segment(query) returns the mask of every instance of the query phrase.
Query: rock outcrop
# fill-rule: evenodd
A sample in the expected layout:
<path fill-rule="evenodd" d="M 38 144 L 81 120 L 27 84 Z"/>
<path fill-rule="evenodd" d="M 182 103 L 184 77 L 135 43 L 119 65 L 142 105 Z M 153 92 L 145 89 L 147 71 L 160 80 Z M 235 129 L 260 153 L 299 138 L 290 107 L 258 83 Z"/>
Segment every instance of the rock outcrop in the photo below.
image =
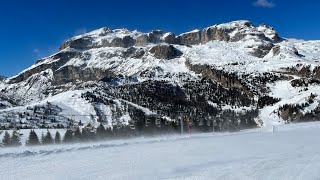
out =
<path fill-rule="evenodd" d="M 281 46 L 277 45 L 273 47 L 272 50 L 273 56 L 276 56 L 280 54 L 280 47 Z"/>
<path fill-rule="evenodd" d="M 271 49 L 272 49 L 274 45 L 271 43 L 267 43 L 265 44 L 261 44 L 254 48 L 253 49 L 252 55 L 256 57 L 262 58 L 269 53 Z"/>
<path fill-rule="evenodd" d="M 59 69 L 60 70 L 55 71 L 54 76 L 52 83 L 54 85 L 63 85 L 68 83 L 77 84 L 89 81 L 98 81 L 104 79 L 111 79 L 115 77 L 116 75 L 109 71 L 101 69 L 97 69 L 89 68 L 82 69 L 78 67 L 70 66 L 65 66 Z"/>
<path fill-rule="evenodd" d="M 74 39 L 69 40 L 62 44 L 60 48 L 58 49 L 61 50 L 68 48 L 68 47 L 71 48 L 82 50 L 93 48 L 97 48 L 98 46 L 93 44 L 92 41 L 94 40 L 90 37 L 80 37 L 82 38 Z"/>
<path fill-rule="evenodd" d="M 162 39 L 163 39 L 163 42 L 170 44 L 177 44 L 178 42 L 178 41 L 174 33 L 168 33 L 164 34 L 164 35 Z"/>
<path fill-rule="evenodd" d="M 196 30 L 191 32 L 185 33 L 184 33 L 180 35 L 177 37 L 177 41 L 179 44 L 186 45 L 193 45 L 200 44 L 201 42 L 201 32 L 200 30 Z"/>
<path fill-rule="evenodd" d="M 319 81 L 320 79 L 320 66 L 318 66 L 314 68 L 313 73 L 314 78 L 318 79 Z"/>
<path fill-rule="evenodd" d="M 130 36 L 126 36 L 122 38 L 119 38 L 117 37 L 112 40 L 110 44 L 108 44 L 108 46 L 115 47 L 121 47 L 126 48 L 131 47 L 135 45 L 135 39 L 134 39 Z"/>
<path fill-rule="evenodd" d="M 172 59 L 178 57 L 182 55 L 182 52 L 177 49 L 172 45 L 160 44 L 162 45 L 158 45 L 153 47 L 148 51 L 151 53 L 158 59 Z"/>
<path fill-rule="evenodd" d="M 58 53 L 50 57 L 49 57 L 52 62 L 53 63 L 44 63 L 40 64 L 29 70 L 22 72 L 16 76 L 9 79 L 9 83 L 18 83 L 28 79 L 30 77 L 35 74 L 39 73 L 48 69 L 50 69 L 54 71 L 60 68 L 70 60 L 70 59 L 78 57 L 81 57 L 82 53 L 75 51 L 62 51 Z"/>
<path fill-rule="evenodd" d="M 202 43 L 206 43 L 210 41 L 216 40 L 221 41 L 226 41 L 226 42 L 230 41 L 230 37 L 229 33 L 233 31 L 233 28 L 229 29 L 220 29 L 216 27 L 209 27 L 204 29 L 201 34 L 201 41 Z M 233 41 L 237 41 L 243 38 L 239 38 L 236 40 Z"/>
<path fill-rule="evenodd" d="M 247 37 L 262 41 L 267 41 L 271 43 L 275 42 L 279 42 L 281 39 L 276 31 L 271 27 L 264 25 L 257 27 L 253 26 L 252 22 L 246 21 L 235 21 L 230 23 L 224 24 L 219 24 L 209 27 L 205 28 L 202 30 L 196 30 L 186 33 L 181 34 L 177 38 L 177 43 L 187 45 L 194 45 L 202 43 L 203 44 L 208 43 L 206 42 L 217 40 L 217 41 L 236 42 L 242 40 Z"/>
<path fill-rule="evenodd" d="M 139 35 L 136 40 L 136 45 L 139 46 L 144 46 L 148 44 L 155 44 L 163 42 L 162 39 L 162 38 L 165 33 L 163 31 L 159 30 L 155 30 L 149 33 Z"/>

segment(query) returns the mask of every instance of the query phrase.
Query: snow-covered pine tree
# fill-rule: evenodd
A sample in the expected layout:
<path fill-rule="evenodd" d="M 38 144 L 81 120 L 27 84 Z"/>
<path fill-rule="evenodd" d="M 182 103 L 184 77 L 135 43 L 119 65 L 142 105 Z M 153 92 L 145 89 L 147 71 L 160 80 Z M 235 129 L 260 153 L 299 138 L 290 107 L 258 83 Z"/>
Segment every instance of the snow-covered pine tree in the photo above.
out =
<path fill-rule="evenodd" d="M 93 136 L 92 138 L 90 131 L 86 128 L 82 128 L 81 137 L 81 141 L 85 142 L 91 140 L 92 140 Z"/>
<path fill-rule="evenodd" d="M 55 144 L 60 144 L 61 142 L 61 136 L 59 132 L 57 131 L 56 130 L 55 139 L 54 140 Z"/>
<path fill-rule="evenodd" d="M 68 129 L 65 134 L 63 139 L 63 143 L 72 143 L 74 138 L 73 139 L 73 134 L 72 130 Z"/>
<path fill-rule="evenodd" d="M 53 144 L 53 138 L 49 130 L 47 130 L 47 132 L 42 141 L 43 146 L 44 145 Z"/>
<path fill-rule="evenodd" d="M 10 135 L 7 130 L 6 132 L 5 130 L 5 132 L 4 136 L 2 140 L 2 144 L 4 147 L 9 146 L 10 146 L 11 141 L 10 143 L 11 139 Z"/>
<path fill-rule="evenodd" d="M 28 140 L 26 144 L 27 145 L 29 146 L 40 145 L 40 142 L 38 137 L 34 130 L 31 130 L 29 136 Z"/>
<path fill-rule="evenodd" d="M 10 139 L 10 146 L 21 146 L 21 143 L 20 136 L 18 132 L 19 131 L 14 130 Z"/>
<path fill-rule="evenodd" d="M 82 133 L 80 129 L 80 127 L 78 127 L 74 133 L 74 141 L 78 142 L 81 141 Z"/>
<path fill-rule="evenodd" d="M 101 122 L 96 131 L 96 135 L 98 139 L 102 139 L 106 137 L 106 130 L 103 125 Z"/>

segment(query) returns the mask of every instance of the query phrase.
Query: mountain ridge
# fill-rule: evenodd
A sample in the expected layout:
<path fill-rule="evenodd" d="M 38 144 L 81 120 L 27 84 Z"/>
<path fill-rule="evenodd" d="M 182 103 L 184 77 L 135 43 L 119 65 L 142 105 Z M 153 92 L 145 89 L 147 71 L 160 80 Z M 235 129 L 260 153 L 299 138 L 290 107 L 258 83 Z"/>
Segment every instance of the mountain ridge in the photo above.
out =
<path fill-rule="evenodd" d="M 242 20 L 212 26 L 184 33 L 177 36 L 173 33 L 156 30 L 146 33 L 135 30 L 102 28 L 72 38 L 63 43 L 57 53 L 39 60 L 33 65 L 17 75 L 0 82 L 1 99 L 0 124 L 4 129 L 13 124 L 14 119 L 20 119 L 19 127 L 44 127 L 49 128 L 78 126 L 79 122 L 95 127 L 101 124 L 112 128 L 129 126 L 136 129 L 143 129 L 151 122 L 157 127 L 167 127 L 172 122 L 178 124 L 181 118 L 187 115 L 191 126 L 198 131 L 207 131 L 214 128 L 221 131 L 264 126 L 281 123 L 314 120 L 319 117 L 319 98 L 315 92 L 319 89 L 320 69 L 319 57 L 320 53 L 320 41 L 306 41 L 282 38 L 272 27 L 265 25 L 254 26 L 250 21 Z"/>

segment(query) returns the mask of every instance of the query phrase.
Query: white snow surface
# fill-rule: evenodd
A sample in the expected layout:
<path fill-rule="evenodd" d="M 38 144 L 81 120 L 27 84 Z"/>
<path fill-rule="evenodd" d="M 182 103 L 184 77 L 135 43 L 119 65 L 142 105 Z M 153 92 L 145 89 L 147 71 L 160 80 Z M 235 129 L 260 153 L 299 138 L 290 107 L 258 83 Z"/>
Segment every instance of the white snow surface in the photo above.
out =
<path fill-rule="evenodd" d="M 206 134 L 161 137 L 153 138 L 139 138 L 127 140 L 117 140 L 97 143 L 31 147 L 0 149 L 0 171 L 1 177 L 9 180 L 18 179 L 60 179 L 99 179 L 122 180 L 126 179 L 135 180 L 171 179 L 198 180 L 214 179 L 239 180 L 257 179 L 262 180 L 274 180 L 278 179 L 287 180 L 315 180 L 320 178 L 320 158 L 319 154 L 320 146 L 314 138 L 320 136 L 320 122 L 296 124 L 274 127 L 269 129 L 264 128 L 236 133 Z"/>

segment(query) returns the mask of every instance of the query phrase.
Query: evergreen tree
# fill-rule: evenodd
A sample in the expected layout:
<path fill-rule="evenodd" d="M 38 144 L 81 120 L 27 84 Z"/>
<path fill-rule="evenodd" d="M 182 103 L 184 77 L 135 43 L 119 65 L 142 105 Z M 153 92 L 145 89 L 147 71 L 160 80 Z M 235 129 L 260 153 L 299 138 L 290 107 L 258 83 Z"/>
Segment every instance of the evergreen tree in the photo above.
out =
<path fill-rule="evenodd" d="M 82 135 L 80 128 L 79 126 L 74 133 L 74 141 L 79 142 L 81 141 Z"/>
<path fill-rule="evenodd" d="M 14 130 L 16 131 L 13 131 L 10 141 L 10 145 L 13 146 L 21 146 L 21 142 L 19 133 L 17 132 L 19 131 Z"/>
<path fill-rule="evenodd" d="M 102 124 L 101 122 L 100 124 L 96 130 L 96 135 L 98 139 L 101 139 L 105 138 L 106 134 L 106 130 Z"/>
<path fill-rule="evenodd" d="M 84 128 L 82 128 L 81 139 L 81 141 L 86 142 L 84 141 L 88 141 L 92 139 L 92 137 L 88 129 Z"/>
<path fill-rule="evenodd" d="M 73 141 L 73 134 L 72 130 L 68 129 L 65 133 L 63 140 L 63 143 L 72 143 Z"/>
<path fill-rule="evenodd" d="M 28 140 L 26 144 L 27 145 L 33 146 L 34 145 L 40 145 L 40 142 L 38 137 L 34 130 L 31 130 L 29 134 L 29 136 Z"/>
<path fill-rule="evenodd" d="M 42 144 L 46 145 L 51 144 L 53 144 L 53 138 L 49 130 L 47 130 L 47 132 L 43 139 Z"/>
<path fill-rule="evenodd" d="M 55 140 L 55 144 L 60 144 L 61 142 L 61 136 L 59 132 L 57 130 L 55 136 L 54 142 Z"/>
<path fill-rule="evenodd" d="M 111 128 L 106 128 L 106 137 L 108 138 L 112 138 L 113 136 L 113 132 Z"/>
<path fill-rule="evenodd" d="M 10 146 L 11 142 L 11 138 L 9 133 L 6 131 L 5 130 L 5 134 L 2 140 L 2 145 L 5 146 Z"/>

